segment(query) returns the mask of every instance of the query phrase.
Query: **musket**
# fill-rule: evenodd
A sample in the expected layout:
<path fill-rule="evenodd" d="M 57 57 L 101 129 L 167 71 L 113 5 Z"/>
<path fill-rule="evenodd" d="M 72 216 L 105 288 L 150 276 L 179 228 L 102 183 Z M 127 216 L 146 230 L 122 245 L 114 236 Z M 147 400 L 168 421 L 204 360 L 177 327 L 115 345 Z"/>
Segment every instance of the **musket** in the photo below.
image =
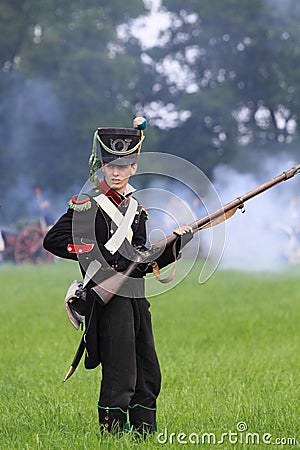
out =
<path fill-rule="evenodd" d="M 92 288 L 91 291 L 100 304 L 106 305 L 120 289 L 124 283 L 136 268 L 142 263 L 148 263 L 155 260 L 164 250 L 167 247 L 171 245 L 178 239 L 178 235 L 172 233 L 151 246 L 149 250 L 142 252 L 137 252 L 134 262 L 133 260 L 124 272 L 118 272 Z M 206 228 L 211 227 L 223 222 L 233 216 L 238 209 L 244 209 L 244 203 L 254 197 L 271 188 L 281 182 L 290 179 L 300 172 L 300 165 L 297 165 L 261 185 L 245 194 L 236 198 L 215 211 L 196 221 L 190 224 L 192 234 Z M 184 246 L 181 243 L 181 248 Z"/>
<path fill-rule="evenodd" d="M 150 249 L 145 251 L 136 251 L 134 260 L 129 265 L 125 271 L 116 273 L 99 284 L 90 289 L 91 292 L 99 303 L 103 306 L 107 304 L 118 292 L 122 286 L 133 272 L 140 264 L 153 262 L 157 257 L 161 255 L 165 248 L 174 244 L 179 236 L 173 233 L 152 245 Z M 233 216 L 238 209 L 244 210 L 244 203 L 254 197 L 271 188 L 281 182 L 290 179 L 300 172 L 300 165 L 297 165 L 261 185 L 245 194 L 236 198 L 213 212 L 198 220 L 190 224 L 192 234 L 204 229 L 214 226 L 223 222 Z M 70 368 L 63 381 L 65 381 L 73 374 L 77 367 L 83 354 L 85 346 L 83 335 L 78 348 Z M 181 241 L 181 249 L 186 244 Z"/>

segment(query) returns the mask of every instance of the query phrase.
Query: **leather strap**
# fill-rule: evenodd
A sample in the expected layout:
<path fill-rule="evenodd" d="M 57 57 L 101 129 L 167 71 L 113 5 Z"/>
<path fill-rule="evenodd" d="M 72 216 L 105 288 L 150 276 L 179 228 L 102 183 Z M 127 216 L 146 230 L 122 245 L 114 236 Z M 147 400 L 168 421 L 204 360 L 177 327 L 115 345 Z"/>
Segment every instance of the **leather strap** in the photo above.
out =
<path fill-rule="evenodd" d="M 174 258 L 174 262 L 171 274 L 167 277 L 163 279 L 161 279 L 161 276 L 159 267 L 156 261 L 151 261 L 149 264 L 151 265 L 153 272 L 153 273 L 158 281 L 162 283 L 167 283 L 171 282 L 174 278 L 176 273 L 176 265 L 177 261 L 176 252 L 176 240 L 173 244 L 172 249 L 173 256 Z"/>

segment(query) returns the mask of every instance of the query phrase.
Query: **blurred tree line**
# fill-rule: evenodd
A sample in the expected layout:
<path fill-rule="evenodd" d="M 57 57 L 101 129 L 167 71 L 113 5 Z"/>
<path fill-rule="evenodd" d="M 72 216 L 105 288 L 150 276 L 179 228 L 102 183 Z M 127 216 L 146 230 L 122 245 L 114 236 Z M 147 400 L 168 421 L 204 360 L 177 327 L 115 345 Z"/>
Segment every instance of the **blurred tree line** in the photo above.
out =
<path fill-rule="evenodd" d="M 86 180 L 93 132 L 98 126 L 131 126 L 134 115 L 145 115 L 149 124 L 143 151 L 162 151 L 178 155 L 196 163 L 209 177 L 217 164 L 239 165 L 241 170 L 250 164 L 260 164 L 257 157 L 271 151 L 276 154 L 284 151 L 297 157 L 299 140 L 298 123 L 300 112 L 300 58 L 300 1 L 293 0 L 161 0 L 159 11 L 167 22 L 155 42 L 148 44 L 149 34 L 157 23 L 157 19 L 147 28 L 144 21 L 150 16 L 152 2 L 139 0 L 75 0 L 71 2 L 64 0 L 1 0 L 0 5 L 0 121 L 0 188 L 1 202 L 18 205 L 17 198 L 25 197 L 25 190 L 38 186 L 43 190 L 61 193 L 70 191 Z"/>

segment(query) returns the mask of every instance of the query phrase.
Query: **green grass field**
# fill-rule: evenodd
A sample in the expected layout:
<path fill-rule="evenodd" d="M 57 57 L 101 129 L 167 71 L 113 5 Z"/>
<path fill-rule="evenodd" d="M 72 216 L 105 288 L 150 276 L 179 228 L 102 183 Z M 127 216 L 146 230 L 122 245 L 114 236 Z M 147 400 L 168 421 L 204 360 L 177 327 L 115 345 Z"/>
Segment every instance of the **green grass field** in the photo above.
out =
<path fill-rule="evenodd" d="M 293 441 L 300 440 L 299 414 L 300 320 L 300 271 L 298 267 L 280 274 L 246 274 L 219 270 L 205 285 L 198 285 L 199 267 L 195 266 L 187 278 L 174 289 L 150 300 L 156 344 L 163 376 L 162 390 L 158 402 L 158 434 L 145 443 L 137 442 L 130 433 L 120 438 L 109 436 L 101 438 L 98 432 L 97 407 L 100 377 L 100 368 L 87 372 L 81 363 L 73 377 L 66 383 L 61 382 L 72 359 L 81 334 L 70 326 L 64 311 L 63 298 L 69 283 L 80 276 L 76 263 L 60 261 L 56 264 L 36 266 L 16 266 L 5 264 L 0 267 L 1 287 L 1 312 L 0 413 L 1 419 L 0 450 L 14 449 L 67 449 L 194 448 L 220 449 L 265 448 L 287 449 L 300 447 Z"/>

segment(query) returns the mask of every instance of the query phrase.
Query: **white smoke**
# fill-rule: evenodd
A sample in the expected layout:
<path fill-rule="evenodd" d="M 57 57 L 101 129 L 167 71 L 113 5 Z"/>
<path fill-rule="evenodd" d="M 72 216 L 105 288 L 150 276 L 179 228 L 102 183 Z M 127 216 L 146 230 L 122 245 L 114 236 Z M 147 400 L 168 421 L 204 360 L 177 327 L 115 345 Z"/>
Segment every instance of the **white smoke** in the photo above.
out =
<path fill-rule="evenodd" d="M 226 237 L 225 248 L 220 268 L 230 268 L 249 271 L 268 270 L 277 270 L 289 264 L 300 262 L 300 179 L 296 177 L 281 183 L 245 203 L 245 215 L 241 214 L 239 210 L 233 217 L 226 222 Z M 267 157 L 261 162 L 256 174 L 241 174 L 231 168 L 223 166 L 217 167 L 214 173 L 214 184 L 224 204 L 246 193 L 298 163 L 283 155 Z"/>
<path fill-rule="evenodd" d="M 18 73 L 11 71 L 7 89 L 0 99 L 0 116 L 1 120 L 0 139 L 1 144 L 0 149 L 0 228 L 4 227 L 16 228 L 21 220 L 21 227 L 24 222 L 37 220 L 40 213 L 40 199 L 36 194 L 36 188 L 41 188 L 43 200 L 49 201 L 53 208 L 53 215 L 58 217 L 57 209 L 61 212 L 63 207 L 66 208 L 68 197 L 77 191 L 60 195 L 53 193 L 53 187 L 47 184 L 45 180 L 50 178 L 48 173 L 54 173 L 50 180 L 55 182 L 55 168 L 57 164 L 57 159 L 53 150 L 58 142 L 65 125 L 63 108 L 60 101 L 49 82 L 39 79 L 28 79 Z"/>

